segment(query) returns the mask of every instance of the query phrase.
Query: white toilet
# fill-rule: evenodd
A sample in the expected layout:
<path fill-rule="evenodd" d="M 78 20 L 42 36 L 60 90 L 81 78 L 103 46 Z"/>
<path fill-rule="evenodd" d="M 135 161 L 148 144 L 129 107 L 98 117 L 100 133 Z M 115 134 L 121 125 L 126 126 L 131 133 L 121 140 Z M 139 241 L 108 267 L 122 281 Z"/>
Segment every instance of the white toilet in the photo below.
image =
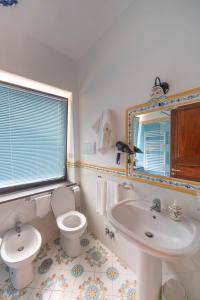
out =
<path fill-rule="evenodd" d="M 162 299 L 165 300 L 187 300 L 186 292 L 184 287 L 178 281 L 174 279 L 170 279 L 163 285 L 162 290 Z"/>
<path fill-rule="evenodd" d="M 81 250 L 80 243 L 80 239 L 81 235 L 85 232 L 87 225 L 87 221 L 85 216 L 81 213 L 75 210 L 75 196 L 73 191 L 69 188 L 65 187 L 62 187 L 55 190 L 52 195 L 51 200 L 51 206 L 54 214 L 56 218 L 57 225 L 60 231 L 61 246 L 67 255 L 71 257 L 76 257 L 80 255 Z"/>

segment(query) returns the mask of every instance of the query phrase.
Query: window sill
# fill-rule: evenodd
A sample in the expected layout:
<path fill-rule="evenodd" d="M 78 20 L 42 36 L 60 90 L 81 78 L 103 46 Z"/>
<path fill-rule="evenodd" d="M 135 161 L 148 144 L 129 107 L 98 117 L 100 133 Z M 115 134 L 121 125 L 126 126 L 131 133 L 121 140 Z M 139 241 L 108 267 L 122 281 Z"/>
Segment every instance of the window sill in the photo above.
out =
<path fill-rule="evenodd" d="M 33 188 L 21 191 L 14 192 L 6 194 L 0 196 L 0 203 L 11 201 L 37 194 L 49 191 L 51 191 L 59 187 L 68 186 L 70 186 L 74 184 L 70 182 L 62 182 L 60 183 L 54 184 L 43 186 L 44 187 Z"/>

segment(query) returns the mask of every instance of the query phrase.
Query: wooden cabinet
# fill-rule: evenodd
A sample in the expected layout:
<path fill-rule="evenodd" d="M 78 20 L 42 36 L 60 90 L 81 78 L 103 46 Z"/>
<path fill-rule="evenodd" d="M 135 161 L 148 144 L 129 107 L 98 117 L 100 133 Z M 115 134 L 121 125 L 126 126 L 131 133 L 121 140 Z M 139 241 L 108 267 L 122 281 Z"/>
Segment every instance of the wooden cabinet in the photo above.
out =
<path fill-rule="evenodd" d="M 173 177 L 190 180 L 200 181 L 200 103 L 193 104 L 179 107 L 171 111 L 171 176 Z"/>

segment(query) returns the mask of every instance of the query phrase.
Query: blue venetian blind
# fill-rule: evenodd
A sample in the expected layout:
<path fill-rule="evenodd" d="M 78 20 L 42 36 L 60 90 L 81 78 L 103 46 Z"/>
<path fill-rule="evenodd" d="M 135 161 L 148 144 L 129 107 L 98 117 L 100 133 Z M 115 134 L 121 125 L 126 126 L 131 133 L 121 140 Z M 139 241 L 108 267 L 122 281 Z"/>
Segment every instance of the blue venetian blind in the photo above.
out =
<path fill-rule="evenodd" d="M 42 93 L 31 91 L 9 85 L 0 84 L 0 189 L 24 185 L 33 184 L 65 178 L 66 152 L 67 113 L 67 101 L 54 96 L 50 96 Z"/>

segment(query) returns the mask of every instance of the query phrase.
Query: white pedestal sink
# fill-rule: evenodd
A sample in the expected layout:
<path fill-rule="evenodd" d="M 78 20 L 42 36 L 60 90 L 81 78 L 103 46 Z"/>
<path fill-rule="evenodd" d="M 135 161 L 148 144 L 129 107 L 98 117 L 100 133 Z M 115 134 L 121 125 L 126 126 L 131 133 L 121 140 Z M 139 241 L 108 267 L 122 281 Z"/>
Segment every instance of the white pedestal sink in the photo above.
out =
<path fill-rule="evenodd" d="M 183 217 L 178 223 L 170 219 L 167 212 L 163 212 L 159 213 L 155 212 L 151 212 L 147 203 L 143 201 L 125 200 L 112 207 L 109 211 L 108 216 L 109 220 L 116 229 L 137 246 L 138 250 L 137 265 L 137 273 L 138 277 L 137 288 L 137 300 L 160 300 L 160 291 L 162 283 L 162 259 L 167 260 L 173 260 L 180 259 L 193 254 L 200 249 L 200 223 L 186 217 Z"/>

